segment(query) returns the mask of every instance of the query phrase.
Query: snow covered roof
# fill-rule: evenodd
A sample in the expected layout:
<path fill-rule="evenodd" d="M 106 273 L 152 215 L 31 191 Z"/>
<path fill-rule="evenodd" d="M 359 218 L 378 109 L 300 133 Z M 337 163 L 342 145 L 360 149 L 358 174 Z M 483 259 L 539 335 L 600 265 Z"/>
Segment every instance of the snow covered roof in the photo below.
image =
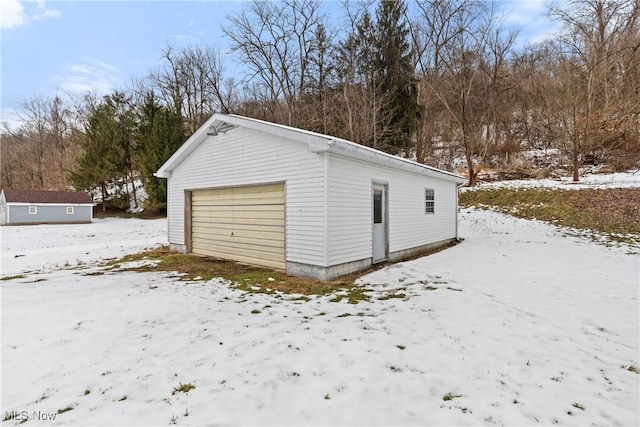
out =
<path fill-rule="evenodd" d="M 7 189 L 3 189 L 4 196 L 7 203 L 20 203 L 43 204 L 85 204 L 94 205 L 93 201 L 88 193 L 80 192 L 47 191 L 41 190 L 29 190 Z"/>
<path fill-rule="evenodd" d="M 171 176 L 171 172 L 203 142 L 212 134 L 224 133 L 236 127 L 242 127 L 288 139 L 307 143 L 311 152 L 315 153 L 328 152 L 368 162 L 422 174 L 459 183 L 466 182 L 465 178 L 453 173 L 442 170 L 393 155 L 343 139 L 301 129 L 241 116 L 216 113 L 192 135 L 156 173 L 157 177 L 167 178 Z"/>

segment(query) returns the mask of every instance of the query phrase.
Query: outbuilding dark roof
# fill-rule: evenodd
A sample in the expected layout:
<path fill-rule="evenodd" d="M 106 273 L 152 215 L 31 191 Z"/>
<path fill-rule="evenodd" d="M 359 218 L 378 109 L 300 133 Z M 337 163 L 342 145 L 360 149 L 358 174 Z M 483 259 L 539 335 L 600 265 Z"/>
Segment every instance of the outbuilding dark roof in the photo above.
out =
<path fill-rule="evenodd" d="M 40 204 L 54 203 L 67 204 L 94 204 L 89 194 L 84 192 L 42 191 L 44 190 L 28 190 L 2 189 L 7 202 Z"/>

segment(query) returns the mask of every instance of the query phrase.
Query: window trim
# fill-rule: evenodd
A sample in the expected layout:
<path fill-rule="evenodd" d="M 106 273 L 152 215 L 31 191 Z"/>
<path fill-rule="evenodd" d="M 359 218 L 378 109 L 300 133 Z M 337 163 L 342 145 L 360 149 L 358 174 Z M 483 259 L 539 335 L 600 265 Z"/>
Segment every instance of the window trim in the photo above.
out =
<path fill-rule="evenodd" d="M 74 207 L 70 206 L 67 206 L 66 210 L 66 214 L 69 215 L 73 215 L 74 213 Z"/>
<path fill-rule="evenodd" d="M 37 215 L 37 206 L 33 205 L 29 205 L 28 210 L 28 214 L 31 215 Z"/>
<path fill-rule="evenodd" d="M 425 188 L 425 214 L 429 215 L 434 214 L 435 214 L 435 189 L 429 188 Z"/>

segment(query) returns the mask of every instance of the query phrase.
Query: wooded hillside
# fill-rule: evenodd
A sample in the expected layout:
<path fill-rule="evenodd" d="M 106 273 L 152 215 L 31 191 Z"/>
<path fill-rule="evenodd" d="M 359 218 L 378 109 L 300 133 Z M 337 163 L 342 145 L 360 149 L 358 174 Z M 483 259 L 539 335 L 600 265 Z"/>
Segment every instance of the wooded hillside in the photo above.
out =
<path fill-rule="evenodd" d="M 545 173 L 531 159 L 518 153 L 544 149 L 555 167 L 578 178 L 583 165 L 605 165 L 613 171 L 640 167 L 640 0 L 577 0 L 555 3 L 548 9 L 549 17 L 561 23 L 560 31 L 539 44 L 521 46 L 516 29 L 505 27 L 498 10 L 490 2 L 469 0 L 349 2 L 342 5 L 342 17 L 329 16 L 317 0 L 247 3 L 239 14 L 227 17 L 224 29 L 233 53 L 225 57 L 216 46 L 193 46 L 179 50 L 167 45 L 160 63 L 126 87 L 106 96 L 34 95 L 21 104 L 21 126 L 5 125 L 1 138 L 1 186 L 16 188 L 89 190 L 108 199 L 107 188 L 120 188 L 125 198 L 129 183 L 141 178 L 151 206 L 164 207 L 166 187 L 151 174 L 215 111 L 244 115 L 336 136 L 468 176 L 471 186 L 485 170 L 523 175 Z M 229 68 L 245 72 L 244 76 L 231 75 Z"/>

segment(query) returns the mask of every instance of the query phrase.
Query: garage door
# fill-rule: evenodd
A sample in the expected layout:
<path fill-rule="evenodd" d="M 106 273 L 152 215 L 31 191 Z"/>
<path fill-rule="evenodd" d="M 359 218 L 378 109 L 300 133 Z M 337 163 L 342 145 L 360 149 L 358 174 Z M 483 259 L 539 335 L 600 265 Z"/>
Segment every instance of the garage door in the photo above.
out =
<path fill-rule="evenodd" d="M 191 203 L 192 217 L 191 226 L 192 248 L 193 253 L 211 256 L 280 269 L 285 269 L 285 235 L 284 184 L 275 184 L 192 191 Z"/>

